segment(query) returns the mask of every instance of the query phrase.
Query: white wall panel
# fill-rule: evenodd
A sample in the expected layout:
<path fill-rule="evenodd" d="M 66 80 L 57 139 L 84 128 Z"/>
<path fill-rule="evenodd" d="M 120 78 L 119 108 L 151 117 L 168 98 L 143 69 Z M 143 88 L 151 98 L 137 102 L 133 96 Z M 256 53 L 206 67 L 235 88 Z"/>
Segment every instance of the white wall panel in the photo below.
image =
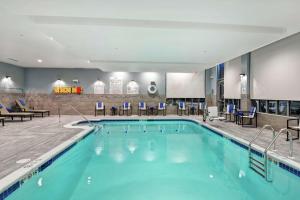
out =
<path fill-rule="evenodd" d="M 205 72 L 203 71 L 204 72 L 192 73 L 167 73 L 166 82 L 166 94 L 167 98 L 205 98 L 205 93 L 204 89 L 205 81 Z"/>
<path fill-rule="evenodd" d="M 232 60 L 225 63 L 224 78 L 224 98 L 229 99 L 240 99 L 241 95 L 241 80 L 240 75 L 242 71 L 242 62 L 241 57 L 239 57 L 237 58 Z"/>
<path fill-rule="evenodd" d="M 280 41 L 255 51 L 251 55 L 251 74 L 250 78 L 251 86 L 250 84 L 251 97 L 252 99 L 295 100 L 300 100 L 300 91 L 299 87 L 300 79 L 300 34 L 298 34 Z"/>

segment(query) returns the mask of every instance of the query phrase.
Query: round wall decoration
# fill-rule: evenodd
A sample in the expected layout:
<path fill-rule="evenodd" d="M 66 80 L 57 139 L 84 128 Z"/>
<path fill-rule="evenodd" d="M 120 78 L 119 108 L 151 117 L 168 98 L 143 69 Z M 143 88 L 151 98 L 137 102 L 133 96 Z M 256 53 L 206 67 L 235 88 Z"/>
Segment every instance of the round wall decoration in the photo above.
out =
<path fill-rule="evenodd" d="M 149 86 L 148 87 L 148 93 L 153 95 L 157 93 L 157 87 L 155 82 L 151 82 Z"/>

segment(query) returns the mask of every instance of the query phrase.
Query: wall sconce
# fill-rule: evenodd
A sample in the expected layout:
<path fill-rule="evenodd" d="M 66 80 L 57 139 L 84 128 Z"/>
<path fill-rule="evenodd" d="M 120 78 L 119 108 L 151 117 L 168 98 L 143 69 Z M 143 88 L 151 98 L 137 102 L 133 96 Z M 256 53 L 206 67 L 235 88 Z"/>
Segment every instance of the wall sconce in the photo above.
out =
<path fill-rule="evenodd" d="M 52 84 L 56 87 L 61 87 L 65 85 L 65 82 L 60 78 L 59 78 Z"/>
<path fill-rule="evenodd" d="M 245 73 L 241 73 L 240 76 L 242 78 L 246 76 Z"/>
<path fill-rule="evenodd" d="M 11 79 L 11 76 L 6 75 L 8 76 L 4 77 L 9 80 Z"/>

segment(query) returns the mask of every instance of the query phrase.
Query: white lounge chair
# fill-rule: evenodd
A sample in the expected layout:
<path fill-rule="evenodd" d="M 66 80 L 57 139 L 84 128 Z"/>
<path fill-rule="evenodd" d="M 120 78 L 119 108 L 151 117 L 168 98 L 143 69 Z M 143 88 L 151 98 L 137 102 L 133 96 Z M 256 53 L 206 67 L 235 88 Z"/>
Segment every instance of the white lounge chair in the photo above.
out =
<path fill-rule="evenodd" d="M 208 119 L 211 121 L 218 120 L 223 121 L 221 120 L 225 120 L 227 119 L 223 116 L 219 116 L 218 107 L 216 106 L 210 106 L 212 107 L 207 107 L 208 113 Z"/>

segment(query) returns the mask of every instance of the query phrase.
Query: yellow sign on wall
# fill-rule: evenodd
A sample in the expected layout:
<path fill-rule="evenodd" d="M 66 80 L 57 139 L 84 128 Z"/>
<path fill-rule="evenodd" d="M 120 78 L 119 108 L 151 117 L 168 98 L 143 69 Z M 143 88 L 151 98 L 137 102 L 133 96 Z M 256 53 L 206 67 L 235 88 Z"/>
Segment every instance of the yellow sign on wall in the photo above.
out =
<path fill-rule="evenodd" d="M 83 90 L 83 88 L 81 87 L 54 87 L 53 90 L 54 93 L 57 94 L 81 94 Z"/>

